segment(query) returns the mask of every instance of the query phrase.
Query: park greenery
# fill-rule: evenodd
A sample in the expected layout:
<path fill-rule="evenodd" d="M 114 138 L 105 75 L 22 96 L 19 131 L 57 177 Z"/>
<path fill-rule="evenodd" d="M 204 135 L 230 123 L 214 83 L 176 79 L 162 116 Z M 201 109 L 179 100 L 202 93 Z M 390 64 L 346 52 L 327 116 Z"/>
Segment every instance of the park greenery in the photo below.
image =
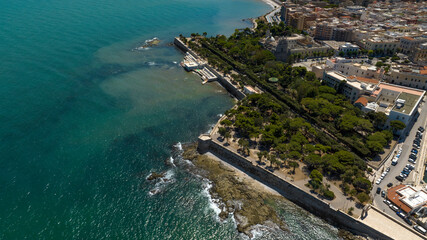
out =
<path fill-rule="evenodd" d="M 355 194 L 362 192 L 370 192 L 371 184 L 364 176 L 367 169 L 365 161 L 349 151 L 332 142 L 325 142 L 326 136 L 305 120 L 285 108 L 268 94 L 253 94 L 238 103 L 237 107 L 231 109 L 226 112 L 226 118 L 220 122 L 221 126 L 218 131 L 222 138 L 228 142 L 230 137 L 225 138 L 230 135 L 237 140 L 241 154 L 250 155 L 250 149 L 256 150 L 259 163 L 269 162 L 270 167 L 281 168 L 286 167 L 295 169 L 302 161 L 310 175 L 310 186 L 328 199 L 333 199 L 334 195 L 322 182 L 324 175 L 333 180 L 342 180 L 348 189 L 344 191 L 349 194 L 352 189 Z M 384 133 L 378 132 L 375 136 Z"/>
<path fill-rule="evenodd" d="M 237 107 L 226 112 L 227 118 L 221 122 L 219 133 L 228 143 L 230 139 L 237 139 L 242 154 L 251 155 L 251 149 L 257 150 L 259 162 L 268 161 L 271 167 L 281 168 L 285 166 L 296 169 L 298 162 L 303 162 L 310 174 L 316 171 L 310 183 L 312 189 L 319 189 L 326 198 L 333 198 L 331 192 L 319 180 L 318 173 L 331 179 L 342 180 L 342 188 L 344 192 L 355 197 L 362 203 L 367 202 L 366 197 L 372 187 L 370 182 L 364 177 L 367 166 L 365 160 L 369 160 L 381 152 L 391 142 L 394 132 L 405 128 L 404 124 L 399 121 L 391 123 L 391 130 L 384 129 L 387 119 L 386 114 L 373 112 L 366 114 L 352 104 L 341 94 L 342 85 L 336 89 L 323 85 L 312 72 L 307 72 L 305 67 L 293 67 L 288 63 L 276 61 L 275 56 L 260 43 L 268 31 L 273 36 L 288 36 L 299 31 L 283 24 L 268 25 L 258 20 L 257 28 L 253 30 L 248 28 L 236 31 L 229 37 L 222 35 L 209 37 L 193 34 L 190 40 L 181 37 L 196 52 L 208 60 L 209 64 L 231 77 L 233 82 L 241 86 L 246 85 L 257 86 L 266 93 L 250 95 L 239 103 Z M 267 81 L 273 77 L 279 80 L 274 83 Z"/>

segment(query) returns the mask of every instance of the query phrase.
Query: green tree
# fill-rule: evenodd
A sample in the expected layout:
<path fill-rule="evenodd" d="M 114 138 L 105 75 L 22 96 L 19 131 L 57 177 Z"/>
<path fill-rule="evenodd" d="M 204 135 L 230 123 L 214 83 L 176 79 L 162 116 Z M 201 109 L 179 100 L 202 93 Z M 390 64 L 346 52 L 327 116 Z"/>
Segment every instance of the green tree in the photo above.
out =
<path fill-rule="evenodd" d="M 309 169 L 319 169 L 322 165 L 323 162 L 322 161 L 320 156 L 315 154 L 309 154 L 308 156 L 304 157 L 304 161 Z"/>
<path fill-rule="evenodd" d="M 369 192 L 371 189 L 371 182 L 367 179 L 363 177 L 357 177 L 357 178 L 353 180 L 353 186 L 357 189 L 361 191 Z"/>
<path fill-rule="evenodd" d="M 242 150 L 245 155 L 249 155 L 249 144 L 248 140 L 244 139 L 245 138 L 240 138 L 238 142 L 238 144 L 242 149 Z"/>
<path fill-rule="evenodd" d="M 315 170 L 312 170 L 309 177 L 311 178 L 310 184 L 314 189 L 318 189 L 322 184 L 323 176 L 318 170 L 314 169 Z"/>
<path fill-rule="evenodd" d="M 295 174 L 295 170 L 298 166 L 299 168 L 299 163 L 295 161 L 289 161 L 289 166 L 293 168 L 292 173 Z"/>
<path fill-rule="evenodd" d="M 224 136 L 225 139 L 228 144 L 229 142 L 230 137 L 231 139 L 231 133 L 228 131 L 227 131 Z"/>
<path fill-rule="evenodd" d="M 326 190 L 323 192 L 323 196 L 329 200 L 333 200 L 335 198 L 335 194 L 331 191 L 330 190 Z"/>
<path fill-rule="evenodd" d="M 370 199 L 369 195 L 364 192 L 359 193 L 357 194 L 357 198 L 359 201 L 359 202 L 363 204 L 364 203 L 368 202 Z"/>
<path fill-rule="evenodd" d="M 218 132 L 223 139 L 224 139 L 225 134 L 228 132 L 226 128 L 220 127 L 218 130 Z"/>
<path fill-rule="evenodd" d="M 405 129 L 406 125 L 401 121 L 399 120 L 394 120 L 390 121 L 390 126 L 392 127 L 393 131 L 401 130 Z"/>

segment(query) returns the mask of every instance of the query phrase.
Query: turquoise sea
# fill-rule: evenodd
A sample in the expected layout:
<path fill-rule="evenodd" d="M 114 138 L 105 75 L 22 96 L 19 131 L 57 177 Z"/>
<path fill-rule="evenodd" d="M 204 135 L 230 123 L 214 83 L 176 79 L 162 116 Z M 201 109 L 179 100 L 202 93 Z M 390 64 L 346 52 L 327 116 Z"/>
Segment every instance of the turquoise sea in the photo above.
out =
<path fill-rule="evenodd" d="M 0 239 L 234 239 L 245 238 L 236 232 L 233 221 L 219 222 L 207 192 L 208 183 L 187 172 L 185 168 L 164 163 L 179 159 L 177 143 L 194 141 L 200 133 L 206 132 L 225 110 L 233 106 L 233 101 L 223 89 L 215 84 L 202 85 L 198 77 L 184 71 L 178 64 L 183 55 L 170 44 L 174 36 L 206 31 L 210 35 L 222 33 L 231 34 L 235 29 L 249 26 L 242 19 L 261 15 L 271 8 L 257 0 L 84 0 L 0 0 Z M 290 232 L 282 232 L 260 226 L 256 239 L 337 239 L 337 229 L 285 200 L 278 209 L 290 228 Z M 167 171 L 168 179 L 158 184 L 149 183 L 145 179 L 151 171 Z M 144 50 L 134 50 L 146 40 L 157 36 L 162 41 L 159 46 Z"/>

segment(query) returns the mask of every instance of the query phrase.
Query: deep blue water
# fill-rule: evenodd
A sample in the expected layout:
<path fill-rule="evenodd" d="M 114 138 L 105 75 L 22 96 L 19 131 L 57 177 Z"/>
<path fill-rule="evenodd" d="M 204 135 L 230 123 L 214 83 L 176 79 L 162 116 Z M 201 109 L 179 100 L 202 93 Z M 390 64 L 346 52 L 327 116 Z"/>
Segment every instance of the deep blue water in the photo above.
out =
<path fill-rule="evenodd" d="M 180 168 L 167 167 L 164 162 L 170 157 L 175 143 L 194 141 L 200 133 L 206 132 L 224 111 L 233 105 L 233 101 L 224 90 L 215 84 L 202 85 L 198 77 L 182 70 L 178 64 L 183 55 L 169 44 L 175 35 L 206 31 L 210 34 L 232 33 L 234 29 L 248 26 L 242 19 L 261 15 L 269 10 L 269 6 L 254 0 L 67 0 L 0 0 L 0 225 L 0 239 L 231 239 L 239 237 L 231 221 L 219 223 L 203 190 L 205 186 L 201 181 Z M 291 227 L 292 233 L 264 233 L 263 237 L 286 236 L 291 239 L 336 238 L 336 229 L 287 202 L 281 209 L 281 213 Z M 162 185 L 153 185 L 144 180 L 151 171 L 168 171 L 171 181 Z M 141 51 L 131 51 L 154 36 L 162 40 L 160 46 Z M 150 197 L 149 190 L 158 189 L 159 193 Z"/>

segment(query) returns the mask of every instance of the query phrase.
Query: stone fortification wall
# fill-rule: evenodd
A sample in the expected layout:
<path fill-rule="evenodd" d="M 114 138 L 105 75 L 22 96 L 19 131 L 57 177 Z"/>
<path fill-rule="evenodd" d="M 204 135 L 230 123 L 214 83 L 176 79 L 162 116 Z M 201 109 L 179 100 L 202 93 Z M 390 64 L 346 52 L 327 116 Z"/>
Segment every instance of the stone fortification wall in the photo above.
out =
<path fill-rule="evenodd" d="M 222 159 L 252 175 L 262 182 L 279 191 L 283 196 L 312 213 L 341 228 L 346 229 L 355 234 L 364 236 L 368 236 L 375 239 L 391 239 L 391 238 L 376 230 L 366 225 L 362 222 L 354 218 L 339 210 L 333 208 L 326 202 L 303 190 L 289 182 L 279 177 L 273 173 L 263 168 L 253 164 L 239 154 L 228 149 L 213 140 L 207 135 L 199 136 L 198 147 L 199 152 L 204 153 L 209 151 L 222 158 Z"/>

